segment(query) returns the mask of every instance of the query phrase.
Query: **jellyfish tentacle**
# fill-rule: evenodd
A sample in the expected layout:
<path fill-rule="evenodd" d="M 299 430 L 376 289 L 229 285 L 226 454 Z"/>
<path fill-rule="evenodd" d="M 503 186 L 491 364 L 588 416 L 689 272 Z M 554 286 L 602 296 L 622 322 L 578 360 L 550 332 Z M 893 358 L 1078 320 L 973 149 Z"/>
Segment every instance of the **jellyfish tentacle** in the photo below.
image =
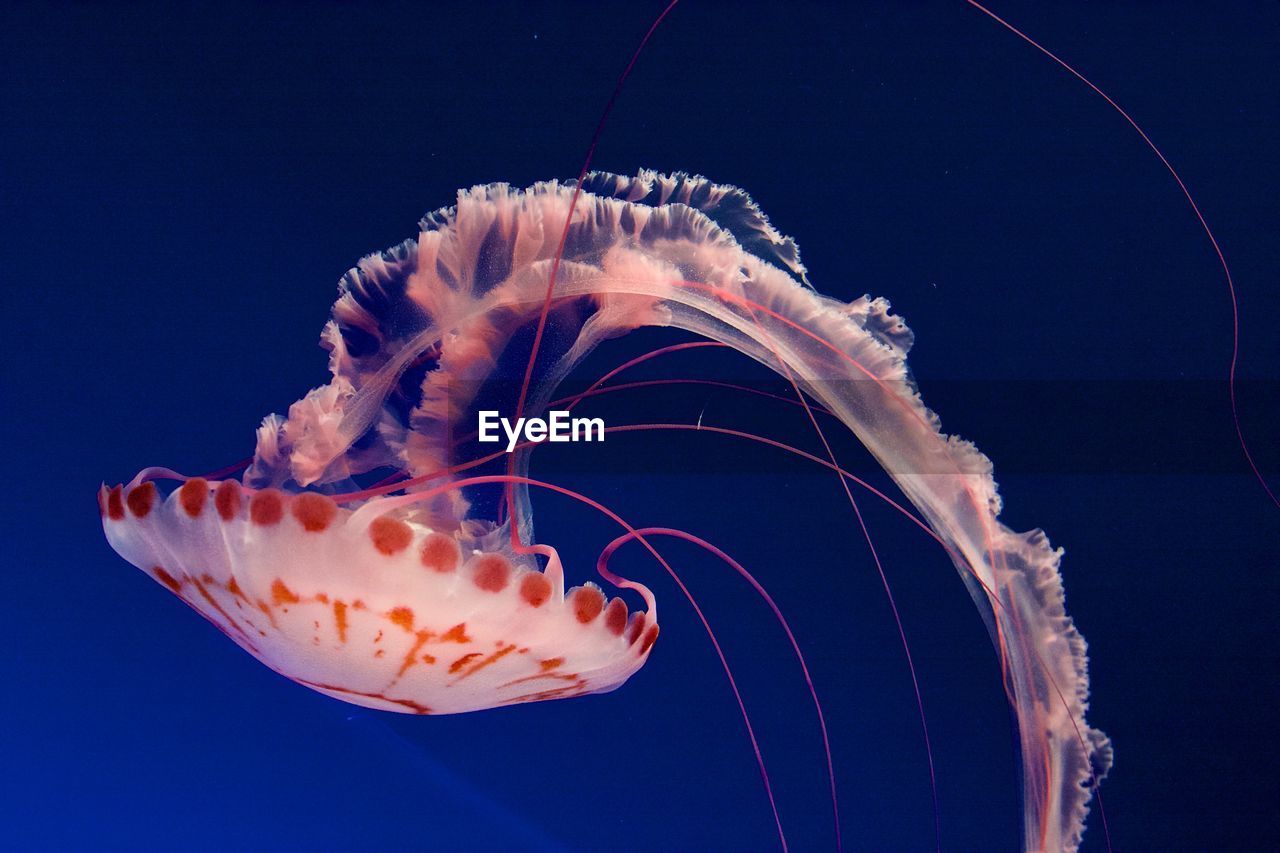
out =
<path fill-rule="evenodd" d="M 499 183 L 460 193 L 457 205 L 434 216 L 419 243 L 361 264 L 367 278 L 392 277 L 396 286 L 348 291 L 334 313 L 348 331 L 329 341 L 340 368 L 334 385 L 284 422 L 282 437 L 319 436 L 306 465 L 325 460 L 332 423 L 367 378 L 381 402 L 375 431 L 350 448 L 326 475 L 338 480 L 382 462 L 414 475 L 391 488 L 415 489 L 417 476 L 457 468 L 448 439 L 478 397 L 477 382 L 497 395 L 511 377 L 530 376 L 504 403 L 521 400 L 526 414 L 546 405 L 557 382 L 600 341 L 645 326 L 674 326 L 731 347 L 775 370 L 784 363 L 802 392 L 843 421 L 881 464 L 938 535 L 950 544 L 950 553 L 1003 656 L 1002 674 L 1019 722 L 1024 779 L 1024 845 L 1077 847 L 1095 783 L 1110 761 L 1107 741 L 1085 723 L 1088 681 L 1084 643 L 1065 611 L 1057 551 L 1039 531 L 1018 534 L 999 522 L 1000 501 L 990 461 L 969 443 L 945 434 L 911 382 L 905 358 L 913 336 L 884 300 L 862 297 L 846 304 L 821 296 L 784 269 L 745 249 L 732 232 L 713 222 L 714 206 L 691 197 L 692 206 L 675 197 L 638 200 L 594 195 L 576 184 L 543 183 L 521 192 Z M 441 327 L 440 353 L 388 385 L 377 373 L 403 342 L 433 324 Z M 517 479 L 501 487 L 514 543 L 534 545 L 527 495 Z M 462 525 L 470 515 L 461 492 L 455 491 L 449 520 Z M 527 472 L 529 448 L 516 449 L 506 469 Z M 531 360 L 527 342 L 539 327 L 548 332 Z M 398 306 L 411 297 L 413 305 L 407 329 Z M 430 396 L 461 383 L 461 397 Z M 292 476 L 299 484 L 315 472 L 304 466 Z M 371 340 L 383 342 L 377 352 L 360 351 Z M 1053 691 L 1061 688 L 1068 702 L 1061 708 Z M 567 232 L 545 226 L 568 222 Z M 359 326 L 373 324 L 376 336 Z"/>
<path fill-rule="evenodd" d="M 868 547 L 893 617 L 902 648 L 907 662 L 925 746 L 929 774 L 936 850 L 941 852 L 941 827 L 935 764 L 927 719 L 917 673 L 904 625 L 890 584 L 866 521 L 845 477 L 837 474 L 838 479 L 857 520 L 860 529 Z M 819 438 L 828 459 L 838 470 L 838 460 L 826 435 L 798 382 L 791 367 L 781 355 L 753 309 L 748 310 L 767 346 L 773 353 L 776 360 L 776 369 L 784 374 Z"/>
<path fill-rule="evenodd" d="M 575 211 L 591 166 L 595 151 L 614 107 L 629 76 L 651 38 L 680 0 L 671 0 L 653 21 L 635 49 L 623 71 L 619 76 L 595 128 L 569 202 L 559 240 L 548 276 L 546 290 L 540 310 L 535 333 L 515 408 L 516 419 L 523 416 L 525 403 L 546 326 L 559 272 Z M 512 517 L 511 540 L 513 546 L 519 546 L 519 535 L 512 483 L 507 483 L 505 507 Z M 508 464 L 508 474 L 514 474 L 519 466 L 517 458 L 513 455 Z"/>
<path fill-rule="evenodd" d="M 963 557 L 952 549 L 951 545 L 919 518 L 873 485 L 833 463 L 782 442 L 752 433 L 724 427 L 687 424 L 646 424 L 620 425 L 606 428 L 610 432 L 623 433 L 637 431 L 672 430 L 726 435 L 752 441 L 786 451 L 819 465 L 830 469 L 865 489 L 909 520 L 939 545 L 953 561 L 962 561 Z M 1051 686 L 1056 704 L 1069 714 L 1072 705 L 1053 678 L 1052 669 L 1036 648 L 1030 647 L 1029 653 Z M 968 567 L 962 567 L 962 574 L 980 588 L 995 611 L 1006 613 L 1009 609 L 996 592 L 983 578 Z M 1105 743 L 1088 744 L 1086 737 L 1092 735 L 1092 730 L 1082 730 L 1073 722 L 1074 737 L 1084 752 L 1105 747 Z M 1090 784 L 1096 788 L 1100 780 L 1097 771 L 1090 770 Z M 1001 658 L 1006 654 L 1001 638 Z"/>
<path fill-rule="evenodd" d="M 671 345 L 652 350 L 628 361 L 612 369 L 604 374 L 594 382 L 582 393 L 573 397 L 566 407 L 571 409 L 582 398 L 601 387 L 604 383 L 632 367 L 667 354 L 698 348 L 727 348 L 727 345 L 716 341 L 701 340 Z"/>
<path fill-rule="evenodd" d="M 579 401 L 590 397 L 630 390 L 646 388 L 692 385 L 735 391 L 777 401 L 796 407 L 802 407 L 801 403 L 794 399 L 758 389 L 730 382 L 693 378 L 679 378 L 677 379 L 665 379 L 643 380 L 606 386 L 585 391 L 573 396 L 551 401 L 552 406 L 564 406 L 567 411 L 572 409 Z M 819 406 L 814 406 L 814 412 L 834 417 L 833 413 Z"/>
<path fill-rule="evenodd" d="M 1232 319 L 1232 341 L 1228 375 L 1229 404 L 1237 439 L 1247 464 L 1254 476 L 1274 505 L 1280 509 L 1280 498 L 1270 486 L 1255 461 L 1244 434 L 1239 414 L 1236 392 L 1240 339 L 1239 303 L 1234 280 L 1223 250 L 1185 181 L 1163 152 L 1129 113 L 1104 91 L 1067 62 L 1009 22 L 974 0 L 965 0 L 968 4 L 987 16 L 1046 56 L 1084 84 L 1118 113 L 1136 132 L 1156 156 L 1175 181 L 1210 243 L 1224 275 L 1231 307 Z M 1104 833 L 1107 821 L 1103 812 Z M 1109 832 L 1106 839 L 1110 848 Z"/>
<path fill-rule="evenodd" d="M 674 430 L 725 435 L 752 441 L 786 451 L 838 473 L 870 492 L 907 519 L 939 545 L 952 559 L 958 559 L 947 542 L 918 517 L 868 482 L 828 461 L 782 442 L 752 433 L 719 426 L 667 423 L 617 425 L 606 428 L 608 432 L 619 433 Z M 165 467 L 152 467 L 139 472 L 126 490 L 140 483 L 164 479 L 187 481 L 199 478 L 187 476 Z M 331 497 L 337 503 L 351 503 L 385 495 L 401 489 L 402 484 Z M 447 474 L 461 472 L 498 457 L 500 452 L 491 456 L 417 478 L 416 485 Z M 973 576 L 975 583 L 982 585 L 997 610 L 1004 607 L 994 590 L 986 586 L 980 577 Z M 1066 708 L 1068 702 L 1059 689 L 1057 695 L 1059 702 Z M 518 447 L 532 450 L 538 443 L 526 442 Z M 244 486 L 244 493 L 251 496 L 256 490 Z M 1041 661 L 1042 666 L 1048 678 L 1048 667 Z M 211 480 L 208 485 L 215 487 L 220 483 Z M 104 485 L 102 493 L 107 491 Z M 105 500 L 100 494 L 100 501 Z"/>
<path fill-rule="evenodd" d="M 994 608 L 979 587 L 970 587 L 1004 657 L 1011 697 L 1018 714 L 1023 745 L 1026 848 L 1078 847 L 1088 800 L 1110 761 L 1109 741 L 1081 723 L 1088 702 L 1085 644 L 1064 611 L 1059 561 L 1061 552 L 1051 549 L 1043 533 L 1016 534 L 997 521 L 1000 505 L 990 462 L 969 443 L 942 435 L 936 415 L 924 407 L 904 368 L 910 336 L 884 305 L 861 300 L 844 307 L 830 300 L 806 308 L 797 291 L 770 292 L 765 273 L 753 289 L 684 279 L 672 293 L 706 293 L 725 307 L 707 309 L 720 325 L 709 326 L 697 316 L 674 311 L 672 323 L 694 331 L 732 329 L 712 336 L 724 341 L 753 334 L 747 311 L 776 326 L 775 340 L 786 338 L 781 354 L 792 365 L 805 365 L 800 384 L 811 395 L 841 416 L 939 532 L 949 535 L 968 567 L 957 565 L 967 583 L 986 574 L 984 586 L 1001 591 L 1006 607 Z M 1044 683 L 1029 666 L 1034 659 L 1058 661 L 1047 683 L 1074 685 L 1073 700 L 1061 715 L 1051 709 Z M 773 353 L 749 343 L 739 348 L 766 364 Z M 1010 647 L 1003 635 L 1011 631 L 1020 640 Z M 1080 744 L 1078 755 L 1066 744 Z M 850 380 L 835 380 L 844 371 Z"/>
<path fill-rule="evenodd" d="M 559 493 L 591 507 L 623 527 L 628 541 L 633 539 L 641 543 L 668 573 L 689 601 L 710 639 L 728 679 L 744 721 L 771 808 L 782 849 L 786 853 L 788 847 L 773 789 L 751 719 L 731 668 L 715 633 L 701 608 L 676 571 L 648 540 L 646 534 L 630 525 L 619 515 L 595 499 L 557 484 L 518 475 L 490 475 L 469 478 L 440 485 L 424 491 L 371 500 L 354 513 L 350 523 L 367 524 L 386 513 L 433 497 L 440 493 L 473 485 L 511 481 Z M 637 591 L 644 599 L 652 619 L 656 620 L 657 606 L 653 595 L 647 586 L 610 572 L 605 564 L 598 563 L 599 572 L 617 587 Z"/>
<path fill-rule="evenodd" d="M 608 544 L 598 559 L 598 569 L 604 576 L 610 558 L 618 549 L 638 536 L 667 536 L 680 539 L 698 546 L 707 551 L 733 569 L 746 581 L 766 604 L 785 633 L 799 664 L 816 712 L 822 737 L 832 804 L 834 828 L 837 850 L 842 850 L 840 816 L 834 764 L 825 715 L 803 653 L 788 621 L 775 601 L 760 582 L 743 566 L 715 545 L 686 531 L 670 528 L 648 527 L 618 537 Z M 689 594 L 682 583 L 681 590 Z M 690 595 L 690 602 L 697 606 Z"/>

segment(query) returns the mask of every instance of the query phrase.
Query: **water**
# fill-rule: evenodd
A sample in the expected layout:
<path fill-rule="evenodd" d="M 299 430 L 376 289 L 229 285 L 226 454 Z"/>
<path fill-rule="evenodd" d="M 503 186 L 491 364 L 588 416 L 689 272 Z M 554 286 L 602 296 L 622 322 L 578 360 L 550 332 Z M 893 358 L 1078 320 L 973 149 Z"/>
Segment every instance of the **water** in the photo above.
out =
<path fill-rule="evenodd" d="M 325 379 L 317 338 L 338 278 L 359 256 L 409 237 L 417 218 L 471 183 L 573 176 L 616 75 L 657 9 L 534 8 L 457 8 L 8 9 L 3 14 L 5 359 L 10 497 L 3 518 L 8 589 L 4 815 L 15 845 L 46 848 L 415 847 L 767 849 L 777 841 L 747 740 L 716 659 L 678 593 L 637 550 L 622 552 L 617 569 L 653 585 L 663 608 L 663 635 L 649 664 L 618 693 L 454 718 L 402 718 L 361 711 L 306 691 L 269 672 L 108 550 L 91 505 L 99 481 L 124 481 L 146 463 L 206 471 L 247 455 L 256 421 Z M 855 9 L 683 3 L 659 32 L 628 83 L 595 158 L 601 169 L 684 169 L 743 186 L 800 246 L 816 287 L 835 296 L 887 295 L 918 335 L 911 361 L 928 403 L 993 459 L 1013 528 L 1043 527 L 1062 546 L 1069 609 L 1090 643 L 1094 723 L 1114 738 L 1117 765 L 1102 789 L 1115 849 L 1264 849 L 1280 841 L 1264 805 L 1276 801 L 1269 709 L 1276 703 L 1274 509 L 1238 458 L 1224 391 L 1231 318 L 1220 268 L 1174 183 L 1124 121 L 1062 70 L 963 4 Z M 834 478 L 803 463 L 711 437 L 661 434 L 539 450 L 534 473 L 599 497 L 633 522 L 684 527 L 721 545 L 756 572 L 792 619 L 828 709 L 848 844 L 852 849 L 927 850 L 934 844 L 928 778 L 908 675 L 878 579 Z M 1122 102 L 1183 171 L 1231 260 L 1242 299 L 1240 415 L 1275 488 L 1280 349 L 1275 288 L 1275 9 L 1184 6 L 1001 10 Z M 944 849 L 1003 850 L 1017 846 L 1019 809 L 1013 736 L 987 634 L 946 557 L 897 516 L 864 502 L 915 656 L 935 746 Z M 793 850 L 832 847 L 820 742 L 801 679 L 765 609 L 715 562 L 676 544 L 666 546 L 717 625 L 755 720 Z M 803 420 L 720 393 L 677 392 L 598 402 L 607 417 L 746 426 L 811 447 Z M 551 496 L 535 500 L 539 538 L 557 545 L 580 582 L 615 531 L 586 511 Z M 636 376 L 753 377 L 740 361 L 693 351 Z M 615 342 L 589 362 L 597 372 L 674 336 L 654 331 Z M 1106 849 L 1095 811 L 1085 848 Z"/>

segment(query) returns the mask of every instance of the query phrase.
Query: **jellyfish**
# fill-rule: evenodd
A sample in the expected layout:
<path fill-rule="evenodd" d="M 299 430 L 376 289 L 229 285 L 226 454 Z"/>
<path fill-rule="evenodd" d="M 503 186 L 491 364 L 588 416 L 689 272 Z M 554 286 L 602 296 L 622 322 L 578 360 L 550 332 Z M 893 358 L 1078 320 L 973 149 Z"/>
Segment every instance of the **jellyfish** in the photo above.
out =
<path fill-rule="evenodd" d="M 534 439 L 507 450 L 477 440 L 479 412 L 536 416 L 580 400 L 555 400 L 564 380 L 599 343 L 647 326 L 674 327 L 758 361 L 793 385 L 806 410 L 832 416 L 850 430 L 887 472 L 953 561 L 990 629 L 1019 728 L 1028 849 L 1070 849 L 1079 843 L 1093 790 L 1110 763 L 1109 741 L 1085 722 L 1088 694 L 1085 644 L 1065 611 L 1058 551 L 1039 530 L 1019 534 L 1004 525 L 991 462 L 970 443 L 945 433 L 910 379 L 906 360 L 913 334 L 881 297 L 838 302 L 811 287 L 795 241 L 778 232 L 744 190 L 687 174 L 642 171 L 632 177 L 593 171 L 576 181 L 547 181 L 522 190 L 499 182 L 459 191 L 454 204 L 424 216 L 414 238 L 363 259 L 341 279 L 332 314 L 321 335 L 333 378 L 259 426 L 253 457 L 240 476 L 187 477 L 156 467 L 98 495 L 103 525 L 110 545 L 274 671 L 329 696 L 372 708 L 416 714 L 456 713 L 612 691 L 643 667 L 660 635 L 656 600 L 647 586 L 611 572 L 607 557 L 623 543 L 672 532 L 633 526 L 594 499 L 529 475 Z M 618 523 L 620 535 L 597 566 L 604 581 L 643 600 L 639 611 L 591 582 L 568 589 L 557 549 L 534 536 L 530 489 L 552 489 L 588 503 Z"/>

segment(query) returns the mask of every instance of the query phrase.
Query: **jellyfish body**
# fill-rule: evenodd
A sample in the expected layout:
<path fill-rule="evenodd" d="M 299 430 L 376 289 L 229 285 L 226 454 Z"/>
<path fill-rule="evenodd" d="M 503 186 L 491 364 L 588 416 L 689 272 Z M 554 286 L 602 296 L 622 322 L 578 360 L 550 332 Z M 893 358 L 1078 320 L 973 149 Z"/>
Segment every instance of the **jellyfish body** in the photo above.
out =
<path fill-rule="evenodd" d="M 857 434 L 946 546 L 998 644 L 1022 744 L 1026 849 L 1063 849 L 1078 845 L 1093 785 L 1110 764 L 1109 742 L 1085 722 L 1088 686 L 1084 643 L 1064 610 L 1058 552 L 1040 531 L 1018 534 L 998 522 L 1000 504 L 990 462 L 969 443 L 944 434 L 909 379 L 905 360 L 913 336 L 882 299 L 833 300 L 810 289 L 794 242 L 778 233 L 744 192 L 696 177 L 643 172 L 633 178 L 593 172 L 580 183 L 545 182 L 522 191 L 497 183 L 460 191 L 455 204 L 424 217 L 417 238 L 363 260 L 342 279 L 332 318 L 322 334 L 334 379 L 263 423 L 244 487 L 191 481 L 162 500 L 149 483 L 101 494 L 105 528 L 113 546 L 279 672 L 337 697 L 392 710 L 450 712 L 613 689 L 641 667 L 657 635 L 656 608 L 645 589 L 646 612 L 631 614 L 590 586 L 566 594 L 554 551 L 546 568 L 506 541 L 534 542 L 526 483 L 517 481 L 508 518 L 458 470 L 481 452 L 470 436 L 479 407 L 510 413 L 522 405 L 521 374 L 532 356 L 535 364 L 524 414 L 542 413 L 560 381 L 600 342 L 643 326 L 673 326 L 728 345 L 787 377 Z M 336 504 L 323 494 L 353 490 L 354 477 L 388 470 L 409 478 L 407 495 Z M 531 357 L 527 339 L 546 306 L 547 337 Z M 455 569 L 442 573 L 426 554 L 451 554 Z M 229 515 L 218 501 L 234 488 L 238 504 Z M 517 450 L 514 469 L 526 474 L 529 448 Z"/>
<path fill-rule="evenodd" d="M 100 492 L 110 544 L 269 667 L 315 690 L 362 706 L 418 714 L 456 713 L 615 689 L 642 665 L 658 633 L 654 609 L 630 616 L 621 598 L 607 602 L 598 587 L 587 585 L 565 592 L 558 559 L 541 572 L 534 560 L 456 533 L 447 534 L 393 514 L 360 517 L 322 494 L 265 489 L 247 493 L 232 479 L 215 486 L 194 477 L 162 500 L 152 483 Z"/>

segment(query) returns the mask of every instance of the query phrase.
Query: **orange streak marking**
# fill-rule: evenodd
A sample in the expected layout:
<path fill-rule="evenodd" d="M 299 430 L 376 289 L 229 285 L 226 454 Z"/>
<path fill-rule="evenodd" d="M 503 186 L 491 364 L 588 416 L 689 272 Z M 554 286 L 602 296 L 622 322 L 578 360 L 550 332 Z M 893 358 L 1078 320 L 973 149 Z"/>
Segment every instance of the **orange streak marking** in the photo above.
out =
<path fill-rule="evenodd" d="M 333 603 L 333 610 L 336 627 L 339 636 L 340 642 L 347 643 L 347 618 L 346 613 L 347 607 L 345 603 L 336 599 Z"/>
<path fill-rule="evenodd" d="M 303 679 L 292 679 L 299 683 L 312 688 L 331 691 L 351 695 L 377 699 L 404 706 L 419 714 L 425 715 L 433 713 L 431 708 L 409 699 L 398 699 L 387 696 L 382 693 L 362 692 L 339 686 L 308 681 Z"/>
<path fill-rule="evenodd" d="M 416 658 L 417 654 L 421 648 L 426 642 L 430 636 L 430 632 L 424 631 L 419 631 L 416 636 L 416 640 L 414 644 L 406 655 L 402 664 L 396 676 L 396 680 L 401 677 L 417 662 Z"/>
<path fill-rule="evenodd" d="M 579 675 L 575 673 L 540 673 L 512 680 L 499 686 L 500 688 L 504 688 L 540 679 L 546 679 L 576 682 L 580 681 Z"/>
<path fill-rule="evenodd" d="M 292 604 L 299 603 L 301 600 L 296 594 L 285 585 L 281 579 L 278 578 L 272 582 L 271 590 L 274 604 L 279 605 L 287 603 Z"/>
<path fill-rule="evenodd" d="M 193 583 L 206 602 L 219 614 L 228 622 L 228 626 L 235 629 L 245 640 L 252 648 L 253 644 L 250 642 L 246 633 L 236 620 L 214 599 L 204 584 L 199 580 L 192 578 Z"/>
<path fill-rule="evenodd" d="M 439 638 L 441 642 L 448 642 L 467 643 L 471 641 L 469 637 L 465 634 L 465 623 L 459 623 L 451 628 Z"/>
<path fill-rule="evenodd" d="M 178 594 L 181 587 L 181 583 L 171 575 L 162 567 L 157 565 L 153 569 L 155 576 L 159 580 L 174 593 Z"/>
<path fill-rule="evenodd" d="M 504 704 L 514 704 L 562 698 L 580 693 L 586 687 L 585 682 L 575 685 L 550 689 L 533 693 L 525 694 L 507 700 Z"/>
<path fill-rule="evenodd" d="M 482 656 L 482 653 L 474 652 L 465 655 L 459 658 L 452 663 L 449 668 L 449 673 L 456 673 L 474 659 Z"/>
<path fill-rule="evenodd" d="M 496 662 L 509 654 L 516 649 L 516 645 L 510 644 L 493 653 L 483 660 L 473 665 L 456 680 L 455 683 L 469 677 L 484 668 Z"/>

